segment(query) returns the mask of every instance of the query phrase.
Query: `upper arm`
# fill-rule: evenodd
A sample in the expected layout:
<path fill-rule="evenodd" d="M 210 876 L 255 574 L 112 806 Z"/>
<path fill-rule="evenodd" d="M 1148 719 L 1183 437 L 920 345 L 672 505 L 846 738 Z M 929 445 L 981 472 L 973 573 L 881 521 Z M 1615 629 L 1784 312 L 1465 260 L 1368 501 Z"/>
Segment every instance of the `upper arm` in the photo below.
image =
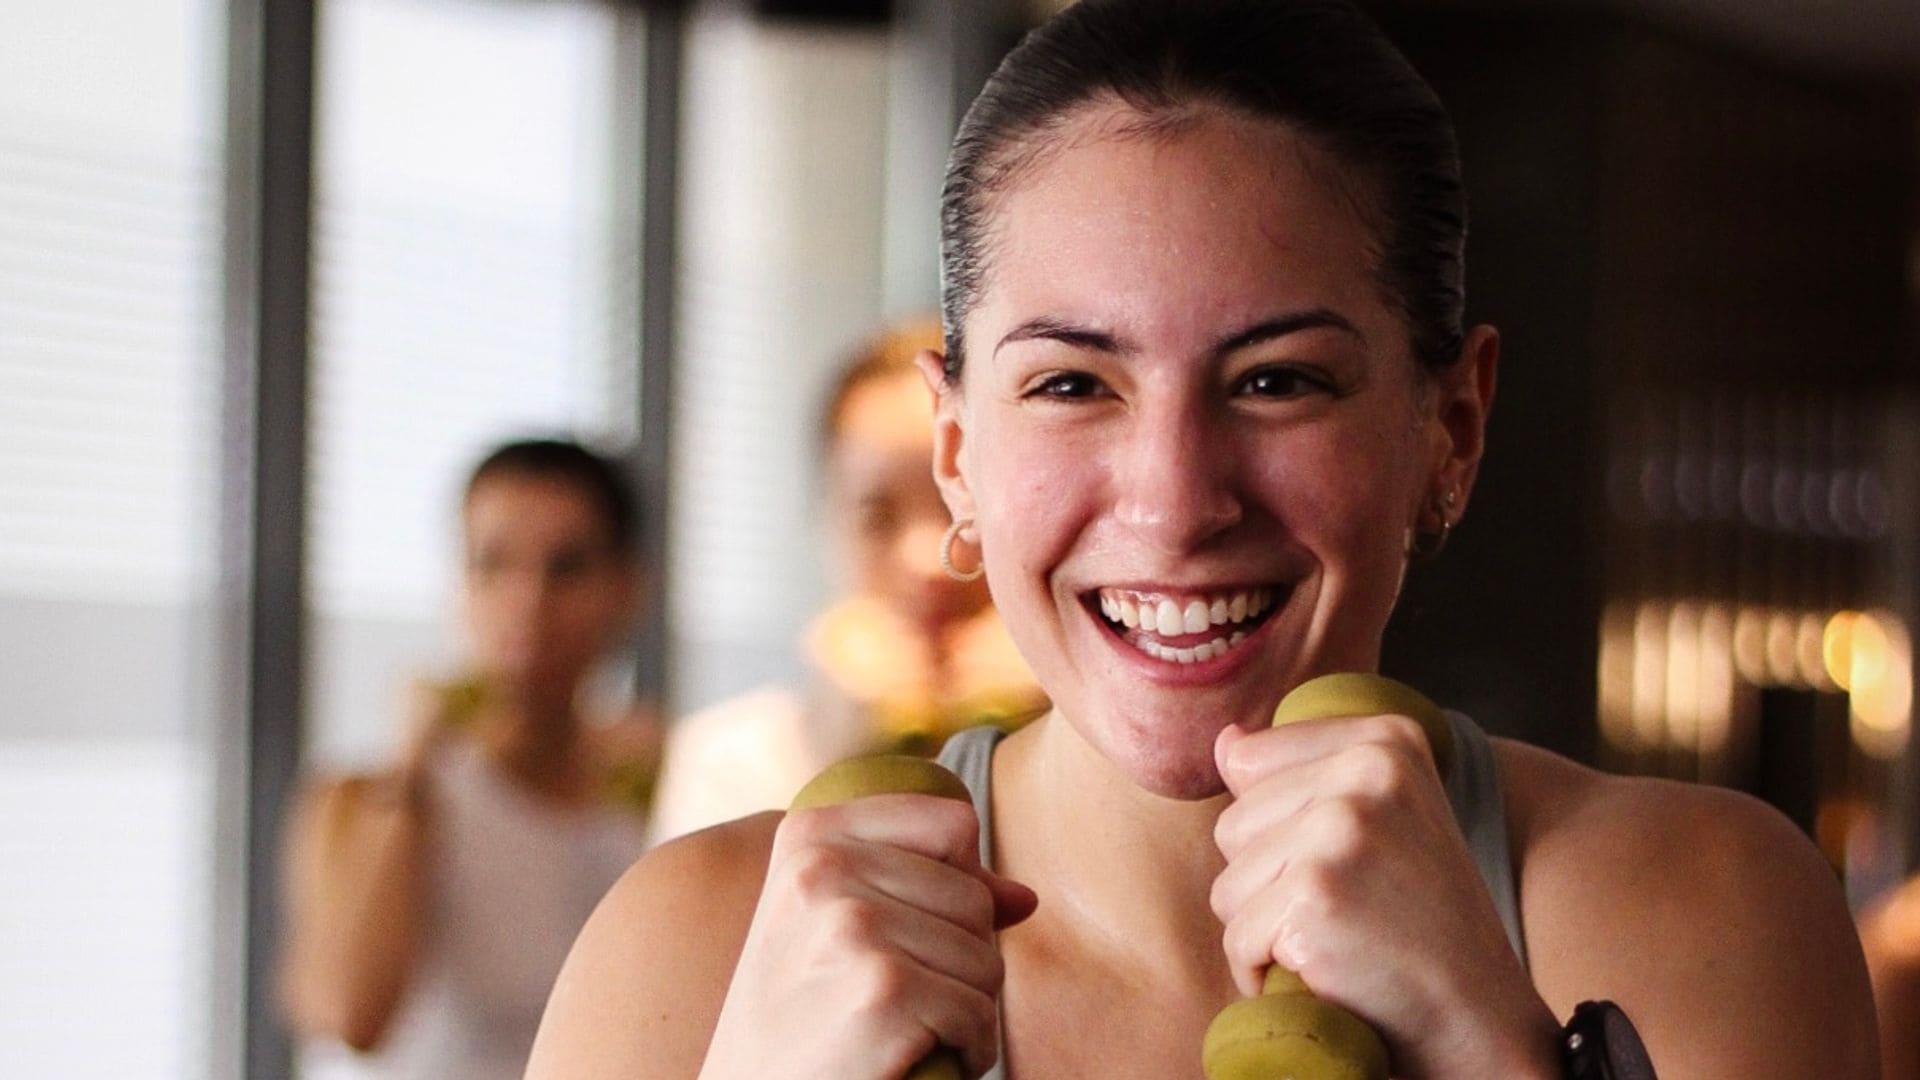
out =
<path fill-rule="evenodd" d="M 1887 1080 L 1920 1080 L 1920 878 L 1916 878 L 1861 917 L 1861 929 L 1879 1017 L 1883 1063 Z"/>
<path fill-rule="evenodd" d="M 1729 791 L 1654 781 L 1594 778 L 1570 810 L 1531 838 L 1522 869 L 1522 906 L 1537 987 L 1555 1012 L 1564 1018 L 1581 999 L 1614 999 L 1635 1021 L 1664 1080 L 1753 1075 L 1877 1078 L 1873 1011 L 1860 947 L 1836 877 L 1812 845 L 1787 819 L 1752 798 Z"/>
<path fill-rule="evenodd" d="M 692 1078 L 698 1074 L 758 899 L 778 815 L 768 814 L 697 833 L 653 850 L 615 885 L 584 927 L 555 983 L 526 1074 L 530 1080 L 593 1080 L 604 1077 Z"/>

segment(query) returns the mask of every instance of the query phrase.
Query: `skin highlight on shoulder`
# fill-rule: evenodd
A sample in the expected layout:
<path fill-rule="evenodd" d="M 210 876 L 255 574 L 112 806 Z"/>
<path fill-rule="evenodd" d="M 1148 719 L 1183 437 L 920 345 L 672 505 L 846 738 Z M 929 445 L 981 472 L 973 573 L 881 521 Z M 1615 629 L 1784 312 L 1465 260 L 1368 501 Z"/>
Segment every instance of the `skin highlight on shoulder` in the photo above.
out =
<path fill-rule="evenodd" d="M 1834 873 L 1808 838 L 1782 814 L 1750 795 L 1724 788 L 1602 773 L 1530 746 L 1496 740 L 1533 979 L 1542 996 L 1561 1018 L 1583 999 L 1613 999 L 1633 1017 L 1663 1077 L 1709 1076 L 1737 1061 L 1769 1075 L 1876 1076 L 1872 1005 L 1865 991 L 1864 959 Z M 1701 1024 L 1702 1011 L 1742 1017 L 1738 1023 Z"/>

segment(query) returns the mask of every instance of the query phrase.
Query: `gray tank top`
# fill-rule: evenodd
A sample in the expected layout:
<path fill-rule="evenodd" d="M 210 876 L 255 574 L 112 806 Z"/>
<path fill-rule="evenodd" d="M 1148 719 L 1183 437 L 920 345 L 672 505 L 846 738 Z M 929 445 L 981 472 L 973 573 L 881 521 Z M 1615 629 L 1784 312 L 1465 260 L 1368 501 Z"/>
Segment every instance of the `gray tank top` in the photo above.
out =
<path fill-rule="evenodd" d="M 1517 883 L 1514 876 L 1504 804 L 1491 744 L 1479 726 L 1460 713 L 1447 712 L 1454 735 L 1456 761 L 1444 784 L 1453 813 L 1519 960 L 1526 967 L 1527 957 L 1519 916 Z M 987 725 L 960 732 L 946 742 L 937 761 L 956 773 L 970 790 L 980 823 L 980 854 L 985 867 L 995 866 L 990 794 L 992 754 L 1005 731 Z M 1005 1080 L 1003 1044 L 1000 1062 L 980 1080 Z"/>

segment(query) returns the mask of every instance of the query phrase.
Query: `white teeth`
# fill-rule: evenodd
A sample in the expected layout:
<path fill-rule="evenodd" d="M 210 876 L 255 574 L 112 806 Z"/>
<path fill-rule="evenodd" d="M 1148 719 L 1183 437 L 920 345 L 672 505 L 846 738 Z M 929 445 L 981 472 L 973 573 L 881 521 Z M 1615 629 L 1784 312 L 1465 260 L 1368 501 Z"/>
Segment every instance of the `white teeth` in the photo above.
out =
<path fill-rule="evenodd" d="M 1166 598 L 1148 599 L 1116 590 L 1099 593 L 1099 612 L 1108 621 L 1163 637 L 1201 633 L 1212 627 L 1224 627 L 1262 617 L 1275 601 L 1275 590 L 1259 588 L 1237 591 L 1226 595 L 1177 601 Z"/>
<path fill-rule="evenodd" d="M 1209 627 L 1209 606 L 1204 600 L 1193 600 L 1188 603 L 1183 610 L 1182 630 L 1186 633 L 1200 633 Z"/>
<path fill-rule="evenodd" d="M 1130 639 L 1130 643 L 1142 652 L 1164 662 L 1185 665 L 1206 662 L 1224 655 L 1247 638 L 1245 632 L 1237 632 L 1229 637 L 1219 637 L 1199 645 L 1187 648 L 1174 648 L 1152 639 Z"/>
<path fill-rule="evenodd" d="M 1170 600 L 1162 599 L 1155 610 L 1155 631 L 1162 636 L 1174 636 L 1184 632 L 1184 618 L 1180 609 Z"/>

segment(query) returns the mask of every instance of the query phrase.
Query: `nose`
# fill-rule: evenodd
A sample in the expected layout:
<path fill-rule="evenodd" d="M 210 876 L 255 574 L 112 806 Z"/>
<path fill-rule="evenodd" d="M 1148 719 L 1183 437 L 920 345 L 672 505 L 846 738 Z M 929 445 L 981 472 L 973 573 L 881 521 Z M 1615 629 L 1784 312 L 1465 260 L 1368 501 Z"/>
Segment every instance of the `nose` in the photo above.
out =
<path fill-rule="evenodd" d="M 1162 410 L 1141 413 L 1132 428 L 1114 472 L 1116 485 L 1115 514 L 1120 523 L 1151 547 L 1170 555 L 1187 555 L 1242 520 L 1243 505 L 1235 487 L 1236 461 L 1221 420 L 1194 403 L 1175 403 Z"/>

